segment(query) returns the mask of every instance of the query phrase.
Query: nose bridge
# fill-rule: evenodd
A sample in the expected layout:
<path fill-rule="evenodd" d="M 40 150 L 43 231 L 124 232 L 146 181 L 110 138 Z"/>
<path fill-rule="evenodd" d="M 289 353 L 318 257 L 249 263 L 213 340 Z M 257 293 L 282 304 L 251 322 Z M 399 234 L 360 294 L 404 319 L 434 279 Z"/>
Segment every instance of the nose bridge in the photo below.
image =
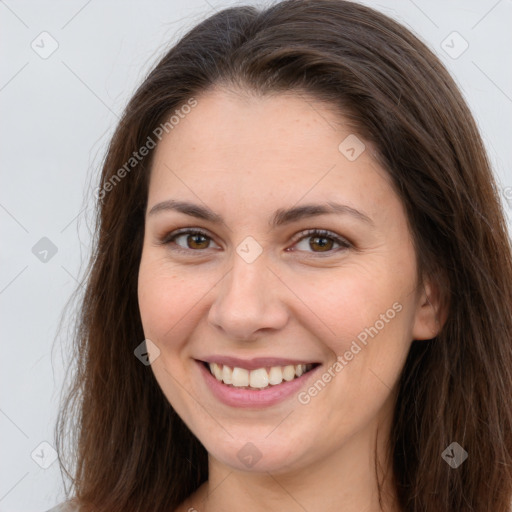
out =
<path fill-rule="evenodd" d="M 246 260 L 237 253 L 233 255 L 233 261 L 231 270 L 218 285 L 218 290 L 209 312 L 209 322 L 222 329 L 226 335 L 239 339 L 248 339 L 257 331 L 263 329 L 280 329 L 286 324 L 288 317 L 285 305 L 280 297 L 278 280 L 269 269 L 266 256 L 264 252 L 252 262 Z"/>

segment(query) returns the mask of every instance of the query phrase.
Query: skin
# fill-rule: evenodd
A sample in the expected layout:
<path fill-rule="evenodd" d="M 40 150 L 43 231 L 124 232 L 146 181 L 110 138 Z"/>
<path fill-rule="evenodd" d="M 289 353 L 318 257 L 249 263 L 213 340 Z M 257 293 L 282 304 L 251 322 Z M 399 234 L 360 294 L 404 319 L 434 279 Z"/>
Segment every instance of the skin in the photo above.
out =
<path fill-rule="evenodd" d="M 385 510 L 396 511 L 387 446 L 398 378 L 413 339 L 429 339 L 437 333 L 435 290 L 429 282 L 418 283 L 415 253 L 404 209 L 384 170 L 376 163 L 370 143 L 356 161 L 349 161 L 337 146 L 354 131 L 327 105 L 295 93 L 261 96 L 217 87 L 197 97 L 198 105 L 167 134 L 157 146 L 150 180 L 144 242 L 139 275 L 139 306 L 145 334 L 161 351 L 151 368 L 169 402 L 209 452 L 209 479 L 177 510 L 218 511 L 224 510 L 279 511 L 316 510 L 354 512 L 379 510 L 375 464 L 378 455 Z M 242 409 L 221 404 L 209 391 L 195 361 L 214 354 L 242 357 L 289 357 L 323 364 L 320 375 L 329 369 L 364 329 L 374 325 L 397 302 L 402 308 L 335 376 L 308 404 L 299 403 L 296 395 L 268 408 Z M 289 224 L 270 229 L 269 220 L 277 209 L 330 201 L 346 204 L 370 217 L 370 223 L 348 214 L 333 213 L 306 217 Z M 217 224 L 168 209 L 149 214 L 155 205 L 171 198 L 206 206 L 223 217 L 225 223 Z M 352 243 L 347 249 L 328 239 L 329 250 L 323 251 L 315 236 L 300 234 L 311 228 L 326 229 Z M 247 236 L 253 237 L 264 251 L 250 264 L 235 251 Z M 262 459 L 249 468 L 236 455 L 248 441 L 257 447 Z M 169 243 L 168 235 L 179 228 L 201 228 L 211 238 L 201 239 L 184 235 Z"/>

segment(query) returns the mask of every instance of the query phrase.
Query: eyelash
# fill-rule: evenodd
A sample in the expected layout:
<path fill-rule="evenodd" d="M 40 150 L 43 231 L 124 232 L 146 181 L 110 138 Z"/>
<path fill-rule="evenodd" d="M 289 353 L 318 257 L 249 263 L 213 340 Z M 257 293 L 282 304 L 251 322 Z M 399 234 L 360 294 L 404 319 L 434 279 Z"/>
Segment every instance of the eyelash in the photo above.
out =
<path fill-rule="evenodd" d="M 310 253 L 320 257 L 329 256 L 340 251 L 353 248 L 353 245 L 346 239 L 337 235 L 331 231 L 319 229 L 310 229 L 299 233 L 294 237 L 293 244 L 295 245 L 304 239 L 314 237 L 331 239 L 341 247 L 323 252 L 316 252 L 312 251 Z M 213 241 L 212 237 L 206 232 L 200 229 L 184 228 L 173 232 L 164 237 L 161 241 L 162 245 L 173 245 L 172 250 L 175 251 L 189 254 L 195 252 L 202 252 L 208 249 L 197 249 L 183 248 L 175 243 L 175 239 L 183 235 L 200 235 L 212 241 Z"/>

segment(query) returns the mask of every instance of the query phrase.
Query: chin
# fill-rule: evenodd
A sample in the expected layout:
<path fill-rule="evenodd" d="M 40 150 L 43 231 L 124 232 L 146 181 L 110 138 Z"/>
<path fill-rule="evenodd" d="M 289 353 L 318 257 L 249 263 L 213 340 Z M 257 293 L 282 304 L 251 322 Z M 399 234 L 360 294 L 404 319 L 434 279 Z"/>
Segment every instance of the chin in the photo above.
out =
<path fill-rule="evenodd" d="M 294 471 L 311 462 L 312 457 L 308 457 L 306 450 L 310 453 L 316 452 L 318 457 L 318 450 L 309 450 L 303 441 L 299 442 L 293 436 L 276 436 L 273 440 L 269 434 L 270 429 L 265 429 L 265 432 L 258 435 L 238 435 L 231 437 L 223 431 L 221 439 L 207 439 L 199 437 L 199 439 L 212 458 L 224 465 L 237 471 L 256 473 L 269 473 L 276 474 Z M 296 450 L 301 446 L 301 451 Z"/>

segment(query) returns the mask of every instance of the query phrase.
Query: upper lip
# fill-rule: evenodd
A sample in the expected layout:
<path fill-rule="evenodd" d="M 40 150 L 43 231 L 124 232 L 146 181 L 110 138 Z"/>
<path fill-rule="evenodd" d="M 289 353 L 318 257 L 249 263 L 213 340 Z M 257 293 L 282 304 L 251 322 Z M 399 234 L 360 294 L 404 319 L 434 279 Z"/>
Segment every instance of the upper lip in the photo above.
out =
<path fill-rule="evenodd" d="M 305 364 L 319 364 L 311 360 L 307 361 L 301 360 L 270 357 L 260 357 L 249 359 L 243 359 L 230 356 L 213 355 L 200 359 L 200 361 L 208 363 L 215 363 L 219 365 L 226 365 L 232 367 L 237 367 L 249 370 L 253 370 L 255 369 L 276 366 L 283 366 Z"/>

